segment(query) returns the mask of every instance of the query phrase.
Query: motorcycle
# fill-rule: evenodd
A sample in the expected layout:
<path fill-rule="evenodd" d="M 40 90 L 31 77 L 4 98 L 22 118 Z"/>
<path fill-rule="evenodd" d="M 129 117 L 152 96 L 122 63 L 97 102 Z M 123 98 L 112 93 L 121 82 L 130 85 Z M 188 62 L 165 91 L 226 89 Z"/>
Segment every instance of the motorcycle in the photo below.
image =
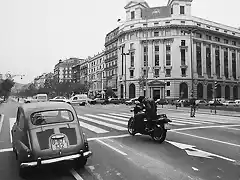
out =
<path fill-rule="evenodd" d="M 131 110 L 129 110 L 135 114 L 131 117 L 130 118 L 128 122 L 128 130 L 129 134 L 133 136 L 138 133 L 142 134 L 143 135 L 147 135 L 151 136 L 154 141 L 161 143 L 166 139 L 167 130 L 171 130 L 169 122 L 173 122 L 172 121 L 168 119 L 166 114 L 161 114 L 157 115 L 156 119 L 153 119 L 152 122 L 152 128 L 147 130 L 146 128 L 148 123 L 147 119 L 145 117 L 142 124 L 141 123 L 141 127 L 139 126 L 136 127 L 136 123 L 140 123 L 135 121 L 135 115 L 139 113 L 142 113 L 144 117 L 144 112 L 138 104 L 136 104 L 136 106 Z"/>

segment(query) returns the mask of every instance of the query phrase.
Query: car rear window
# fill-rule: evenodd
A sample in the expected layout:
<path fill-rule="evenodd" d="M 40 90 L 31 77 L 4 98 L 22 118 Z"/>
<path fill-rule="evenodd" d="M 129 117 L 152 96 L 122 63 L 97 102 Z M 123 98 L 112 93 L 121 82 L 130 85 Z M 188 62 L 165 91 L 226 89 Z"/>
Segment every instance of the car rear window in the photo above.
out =
<path fill-rule="evenodd" d="M 41 125 L 57 123 L 70 122 L 74 120 L 74 117 L 71 111 L 67 110 L 48 110 L 50 111 L 46 111 L 36 112 L 30 115 L 32 124 L 37 126 Z"/>

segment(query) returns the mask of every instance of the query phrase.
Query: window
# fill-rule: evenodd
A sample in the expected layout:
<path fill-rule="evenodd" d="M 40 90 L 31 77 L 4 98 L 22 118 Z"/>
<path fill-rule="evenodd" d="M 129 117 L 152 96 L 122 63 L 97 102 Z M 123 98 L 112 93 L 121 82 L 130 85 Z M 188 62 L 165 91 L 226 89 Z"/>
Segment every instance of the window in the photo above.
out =
<path fill-rule="evenodd" d="M 143 70 L 143 75 L 146 76 L 147 75 L 146 70 Z"/>
<path fill-rule="evenodd" d="M 184 68 L 182 68 L 181 71 L 182 76 L 185 77 L 186 75 L 186 69 Z"/>
<path fill-rule="evenodd" d="M 130 47 L 131 50 L 134 49 L 134 43 L 132 43 L 131 42 Z"/>
<path fill-rule="evenodd" d="M 171 7 L 171 14 L 173 14 L 173 7 Z"/>
<path fill-rule="evenodd" d="M 146 46 L 144 46 L 144 66 L 148 66 L 148 47 Z"/>
<path fill-rule="evenodd" d="M 211 75 L 211 50 L 210 45 L 206 45 L 206 71 L 208 76 L 210 77 Z"/>
<path fill-rule="evenodd" d="M 220 38 L 219 37 L 215 37 L 215 41 L 220 42 Z"/>
<path fill-rule="evenodd" d="M 232 45 L 236 46 L 236 41 L 232 41 Z"/>
<path fill-rule="evenodd" d="M 159 46 L 157 45 L 155 45 L 155 52 L 159 52 Z"/>
<path fill-rule="evenodd" d="M 201 58 L 202 60 L 201 47 L 201 43 L 196 43 L 196 49 L 197 63 L 197 71 L 198 75 L 200 75 L 201 77 L 202 73 L 202 62 Z"/>
<path fill-rule="evenodd" d="M 228 69 L 228 50 L 226 47 L 224 50 L 224 74 L 227 79 L 229 78 Z"/>
<path fill-rule="evenodd" d="M 166 76 L 171 76 L 171 69 L 166 69 Z"/>
<path fill-rule="evenodd" d="M 182 66 L 186 65 L 186 58 L 185 49 L 181 49 L 181 64 Z"/>
<path fill-rule="evenodd" d="M 170 82 L 166 82 L 168 83 L 165 85 L 170 86 Z"/>
<path fill-rule="evenodd" d="M 23 130 L 24 128 L 24 116 L 22 112 L 20 110 L 19 119 L 19 128 Z"/>
<path fill-rule="evenodd" d="M 155 21 L 154 25 L 158 25 L 160 23 L 156 22 Z"/>
<path fill-rule="evenodd" d="M 58 123 L 69 122 L 74 120 L 74 117 L 71 111 L 65 110 L 51 110 L 49 111 L 45 111 L 33 113 L 31 116 L 31 120 L 32 124 L 37 126 L 40 125 L 47 124 Z"/>
<path fill-rule="evenodd" d="M 171 51 L 170 53 L 171 49 L 171 46 L 170 45 L 166 45 L 166 66 L 170 66 L 171 64 Z"/>
<path fill-rule="evenodd" d="M 133 67 L 134 67 L 134 53 L 132 51 L 130 54 L 131 61 L 130 66 Z"/>
<path fill-rule="evenodd" d="M 135 19 L 135 11 L 132 11 L 131 14 L 131 19 Z"/>
<path fill-rule="evenodd" d="M 186 46 L 186 41 L 185 40 L 181 40 L 181 46 Z"/>
<path fill-rule="evenodd" d="M 232 55 L 232 75 L 235 80 L 236 78 L 236 54 L 233 50 Z"/>
<path fill-rule="evenodd" d="M 167 96 L 170 96 L 170 90 L 167 90 Z"/>
<path fill-rule="evenodd" d="M 155 54 L 155 66 L 159 66 L 159 54 Z"/>
<path fill-rule="evenodd" d="M 228 40 L 226 39 L 224 39 L 224 44 L 228 44 Z"/>
<path fill-rule="evenodd" d="M 185 14 L 185 7 L 184 6 L 180 6 L 180 14 Z"/>
<path fill-rule="evenodd" d="M 157 31 L 158 32 L 154 32 L 154 37 L 158 37 L 159 36 L 159 32 Z"/>
<path fill-rule="evenodd" d="M 210 35 L 206 35 L 206 39 L 208 40 L 212 40 L 212 37 Z"/>
<path fill-rule="evenodd" d="M 202 38 L 202 34 L 198 33 L 196 33 L 196 37 L 198 38 Z"/>
<path fill-rule="evenodd" d="M 156 69 L 154 70 L 155 74 L 154 75 L 158 77 L 159 75 L 159 69 Z"/>

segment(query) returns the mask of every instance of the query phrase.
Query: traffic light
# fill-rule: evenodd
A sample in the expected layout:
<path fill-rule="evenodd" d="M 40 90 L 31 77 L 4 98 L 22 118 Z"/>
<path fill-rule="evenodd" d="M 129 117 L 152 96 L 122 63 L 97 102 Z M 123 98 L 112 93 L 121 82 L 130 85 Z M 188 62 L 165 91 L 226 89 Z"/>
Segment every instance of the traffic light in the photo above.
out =
<path fill-rule="evenodd" d="M 214 85 L 214 89 L 217 89 L 218 84 L 215 80 Z"/>

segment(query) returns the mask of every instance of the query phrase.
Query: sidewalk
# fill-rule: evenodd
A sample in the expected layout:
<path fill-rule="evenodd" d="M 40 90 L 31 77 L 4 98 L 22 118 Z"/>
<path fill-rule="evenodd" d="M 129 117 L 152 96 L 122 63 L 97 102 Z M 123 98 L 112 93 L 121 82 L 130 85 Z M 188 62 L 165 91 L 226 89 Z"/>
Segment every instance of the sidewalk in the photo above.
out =
<path fill-rule="evenodd" d="M 160 106 L 158 107 L 159 111 L 161 109 L 167 109 L 171 111 L 183 112 L 190 113 L 190 107 L 178 107 L 176 110 L 176 107 L 171 105 L 164 105 L 164 107 Z M 240 113 L 238 112 L 231 111 L 227 111 L 217 110 L 216 113 L 217 111 L 216 115 L 228 116 L 239 117 L 240 117 Z M 204 114 L 215 115 L 214 109 L 211 114 L 211 109 L 196 109 L 196 113 Z"/>

